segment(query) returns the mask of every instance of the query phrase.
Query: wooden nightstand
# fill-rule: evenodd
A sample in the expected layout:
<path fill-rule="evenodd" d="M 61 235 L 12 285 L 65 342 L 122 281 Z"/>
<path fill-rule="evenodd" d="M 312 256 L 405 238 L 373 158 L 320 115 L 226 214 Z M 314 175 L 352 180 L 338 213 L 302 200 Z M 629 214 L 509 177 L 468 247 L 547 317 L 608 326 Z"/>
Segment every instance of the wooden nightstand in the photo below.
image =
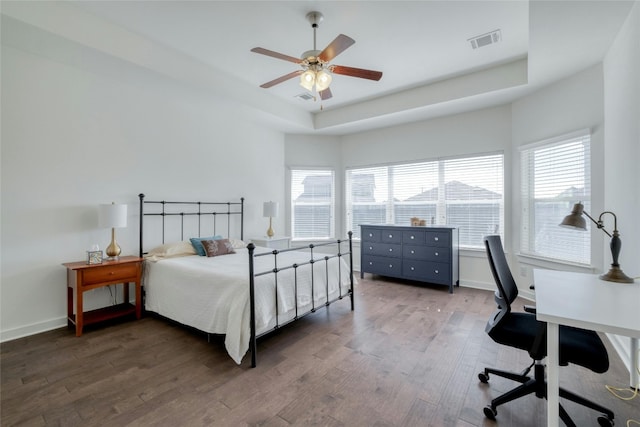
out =
<path fill-rule="evenodd" d="M 275 249 L 288 249 L 290 246 L 290 237 L 284 236 L 275 236 L 270 238 L 265 236 L 260 238 L 252 238 L 251 241 L 254 245 L 264 247 Z"/>
<path fill-rule="evenodd" d="M 86 261 L 67 263 L 62 264 L 67 268 L 67 290 L 68 326 L 75 325 L 76 336 L 82 336 L 83 326 L 135 313 L 136 318 L 140 320 L 142 303 L 141 292 L 141 275 L 143 259 L 135 256 L 123 256 L 116 260 L 105 261 L 101 264 L 87 264 Z M 86 312 L 83 311 L 83 292 L 114 284 L 123 284 L 124 303 L 110 306 Z M 129 283 L 135 283 L 135 305 L 129 303 Z M 75 316 L 74 313 L 74 298 L 75 300 Z"/>

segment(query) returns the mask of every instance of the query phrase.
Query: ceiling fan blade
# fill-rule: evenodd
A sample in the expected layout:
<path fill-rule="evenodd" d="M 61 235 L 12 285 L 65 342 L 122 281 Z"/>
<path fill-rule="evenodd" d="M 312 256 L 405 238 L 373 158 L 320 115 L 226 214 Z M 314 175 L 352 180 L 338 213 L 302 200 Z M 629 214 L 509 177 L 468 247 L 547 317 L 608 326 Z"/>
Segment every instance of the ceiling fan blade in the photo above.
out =
<path fill-rule="evenodd" d="M 379 71 L 370 70 L 351 67 L 336 65 L 330 66 L 330 71 L 336 74 L 338 74 L 355 77 L 378 81 L 381 79 L 383 73 Z"/>
<path fill-rule="evenodd" d="M 328 88 L 326 89 L 319 92 L 319 93 L 321 100 L 326 100 L 332 97 L 332 94 L 330 88 Z"/>
<path fill-rule="evenodd" d="M 278 84 L 295 77 L 303 73 L 303 70 L 298 70 L 291 73 L 282 76 L 278 78 L 263 84 L 259 87 L 265 88 L 269 88 L 273 86 Z"/>
<path fill-rule="evenodd" d="M 339 34 L 317 57 L 322 61 L 326 62 L 330 62 L 334 58 L 342 52 L 355 43 L 355 40 L 343 34 Z"/>
<path fill-rule="evenodd" d="M 251 49 L 251 51 L 257 53 L 283 60 L 291 62 L 298 64 L 301 62 L 301 59 L 290 56 L 273 51 L 258 47 Z"/>

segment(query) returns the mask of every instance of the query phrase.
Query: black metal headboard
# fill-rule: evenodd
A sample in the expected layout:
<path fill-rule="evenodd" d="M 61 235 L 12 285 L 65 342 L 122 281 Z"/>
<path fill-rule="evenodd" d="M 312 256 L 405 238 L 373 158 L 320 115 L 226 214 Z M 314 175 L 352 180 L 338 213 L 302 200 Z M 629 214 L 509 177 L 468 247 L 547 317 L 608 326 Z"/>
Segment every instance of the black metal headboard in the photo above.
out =
<path fill-rule="evenodd" d="M 181 240 L 184 240 L 185 218 L 194 217 L 197 222 L 197 233 L 199 238 L 201 235 L 201 229 L 204 219 L 202 217 L 211 216 L 213 229 L 215 235 L 217 224 L 217 220 L 219 216 L 226 216 L 227 233 L 227 237 L 231 237 L 231 220 L 233 216 L 240 216 L 240 231 L 239 236 L 241 240 L 243 239 L 244 219 L 244 197 L 240 198 L 240 202 L 212 202 L 152 201 L 144 200 L 145 196 L 142 192 L 139 196 L 140 201 L 139 234 L 139 255 L 141 258 L 144 254 L 143 239 L 144 217 L 157 216 L 161 217 L 161 223 L 162 235 L 161 240 L 163 245 L 165 242 L 165 232 L 166 222 L 164 218 L 174 216 L 179 217 L 180 232 Z M 158 211 L 150 212 L 145 212 L 144 205 L 154 205 L 158 207 Z M 170 206 L 178 207 L 177 212 L 167 208 Z"/>

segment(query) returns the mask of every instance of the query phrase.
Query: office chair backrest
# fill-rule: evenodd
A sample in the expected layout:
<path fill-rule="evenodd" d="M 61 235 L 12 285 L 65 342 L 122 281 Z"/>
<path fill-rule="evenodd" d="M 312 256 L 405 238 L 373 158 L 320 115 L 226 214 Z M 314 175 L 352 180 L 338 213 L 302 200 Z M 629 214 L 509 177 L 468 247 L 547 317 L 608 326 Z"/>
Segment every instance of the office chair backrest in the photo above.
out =
<path fill-rule="evenodd" d="M 510 308 L 511 303 L 518 297 L 518 290 L 517 285 L 512 275 L 508 265 L 499 235 L 485 236 L 485 245 L 490 266 L 493 276 L 499 291 L 499 298 Z"/>

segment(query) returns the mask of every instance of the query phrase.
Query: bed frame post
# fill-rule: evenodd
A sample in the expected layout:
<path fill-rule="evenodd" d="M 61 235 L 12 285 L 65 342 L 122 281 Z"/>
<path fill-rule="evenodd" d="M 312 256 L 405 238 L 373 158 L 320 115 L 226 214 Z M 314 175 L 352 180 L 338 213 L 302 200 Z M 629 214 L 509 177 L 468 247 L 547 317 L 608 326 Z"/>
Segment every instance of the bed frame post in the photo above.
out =
<path fill-rule="evenodd" d="M 139 214 L 140 212 L 139 219 L 139 256 L 143 258 L 143 217 L 144 219 L 143 210 L 143 204 L 144 204 L 143 200 L 145 196 L 143 193 L 140 193 L 139 196 L 140 203 L 139 208 Z"/>
<path fill-rule="evenodd" d="M 349 242 L 349 252 L 350 274 L 350 294 L 351 306 L 351 310 L 354 311 L 354 291 L 353 268 L 353 253 L 352 240 L 353 232 L 349 230 L 348 234 Z"/>
<path fill-rule="evenodd" d="M 244 197 L 241 197 L 241 203 L 240 201 L 241 210 L 240 208 L 241 213 L 240 217 L 241 219 L 240 232 L 240 240 L 244 240 Z"/>
<path fill-rule="evenodd" d="M 257 350 L 256 335 L 255 312 L 255 292 L 254 285 L 255 287 L 254 266 L 254 255 L 255 245 L 251 243 L 247 246 L 249 257 L 249 264 L 250 308 L 250 335 L 249 348 L 251 352 L 251 367 L 255 368 L 257 364 Z"/>

